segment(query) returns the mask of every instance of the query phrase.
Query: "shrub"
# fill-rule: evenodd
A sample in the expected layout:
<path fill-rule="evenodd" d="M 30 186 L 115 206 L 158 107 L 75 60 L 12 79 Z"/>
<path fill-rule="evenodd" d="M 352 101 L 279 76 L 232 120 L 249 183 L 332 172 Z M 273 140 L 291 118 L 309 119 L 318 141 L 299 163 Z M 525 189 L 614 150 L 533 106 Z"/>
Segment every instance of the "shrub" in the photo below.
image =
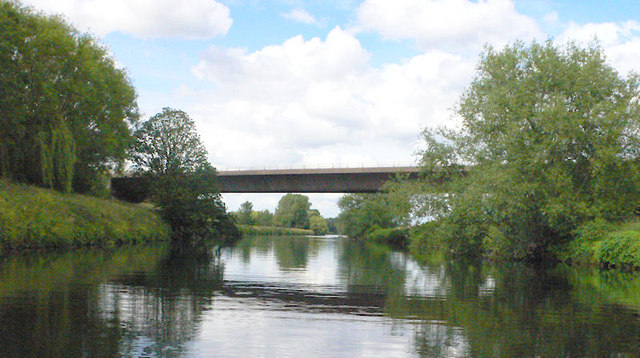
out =
<path fill-rule="evenodd" d="M 615 267 L 625 269 L 640 268 L 640 232 L 636 231 L 620 231 L 609 234 L 595 250 L 595 257 L 600 264 L 609 267 Z"/>
<path fill-rule="evenodd" d="M 401 248 L 407 247 L 408 241 L 408 234 L 406 229 L 396 228 L 382 228 L 375 226 L 366 234 L 366 238 L 376 243 L 381 244 L 388 245 L 392 247 Z"/>

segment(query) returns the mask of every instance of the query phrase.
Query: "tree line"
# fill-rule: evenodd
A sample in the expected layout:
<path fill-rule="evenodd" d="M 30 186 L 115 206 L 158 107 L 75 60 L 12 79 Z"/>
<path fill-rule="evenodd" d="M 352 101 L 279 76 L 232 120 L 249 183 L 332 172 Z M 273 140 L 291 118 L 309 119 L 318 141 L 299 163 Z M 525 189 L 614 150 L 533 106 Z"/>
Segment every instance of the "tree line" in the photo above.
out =
<path fill-rule="evenodd" d="M 232 213 L 238 223 L 242 225 L 251 225 L 267 227 L 271 226 L 289 228 L 309 229 L 313 231 L 315 235 L 323 235 L 331 233 L 337 233 L 337 229 L 335 219 L 322 217 L 319 211 L 311 208 L 311 204 L 308 197 L 304 195 L 290 193 L 283 196 L 279 201 L 274 213 L 272 213 L 268 210 L 254 211 L 252 202 L 247 201 L 242 203 L 238 211 Z"/>

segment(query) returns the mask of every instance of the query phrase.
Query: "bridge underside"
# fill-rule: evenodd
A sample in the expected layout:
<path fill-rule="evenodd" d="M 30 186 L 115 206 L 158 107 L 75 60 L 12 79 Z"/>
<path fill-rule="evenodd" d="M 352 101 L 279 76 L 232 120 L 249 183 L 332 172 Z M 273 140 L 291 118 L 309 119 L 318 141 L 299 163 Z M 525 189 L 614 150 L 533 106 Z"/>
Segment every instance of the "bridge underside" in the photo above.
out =
<path fill-rule="evenodd" d="M 240 171 L 219 171 L 217 177 L 220 193 L 371 193 L 380 191 L 385 182 L 400 174 L 409 179 L 416 179 L 419 174 L 419 169 L 415 167 L 395 167 L 391 168 L 354 168 L 320 169 L 272 170 Z M 130 177 L 112 178 L 111 189 L 114 196 L 123 200 L 138 202 L 145 200 L 148 193 L 148 183 L 141 178 Z"/>
<path fill-rule="evenodd" d="M 222 193 L 371 193 L 380 191 L 385 182 L 395 177 L 397 173 L 402 173 L 411 178 L 418 177 L 418 168 L 406 167 L 404 168 L 374 168 L 336 169 L 292 170 L 264 171 L 222 171 L 218 173 L 218 181 Z"/>

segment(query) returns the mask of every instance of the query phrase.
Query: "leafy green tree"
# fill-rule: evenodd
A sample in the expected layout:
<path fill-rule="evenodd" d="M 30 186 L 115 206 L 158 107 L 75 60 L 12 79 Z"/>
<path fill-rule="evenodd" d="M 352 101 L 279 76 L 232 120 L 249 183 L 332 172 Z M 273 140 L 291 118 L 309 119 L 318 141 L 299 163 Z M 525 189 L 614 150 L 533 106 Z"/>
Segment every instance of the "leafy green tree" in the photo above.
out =
<path fill-rule="evenodd" d="M 0 118 L 0 175 L 19 181 L 57 188 L 62 191 L 73 191 L 106 194 L 106 177 L 123 161 L 131 139 L 129 127 L 138 117 L 135 91 L 124 71 L 116 67 L 106 48 L 89 35 L 80 33 L 60 18 L 44 16 L 13 1 L 0 1 Z"/>
<path fill-rule="evenodd" d="M 273 224 L 273 214 L 268 210 L 263 210 L 261 211 L 256 211 L 252 212 L 252 219 L 255 224 L 255 225 L 262 226 L 272 226 Z"/>
<path fill-rule="evenodd" d="M 386 228 L 395 227 L 394 217 L 385 198 L 384 194 L 347 194 L 340 198 L 338 202 L 338 206 L 341 210 L 338 220 L 341 227 L 341 232 L 346 235 L 353 238 L 363 238 L 368 231 L 375 227 Z"/>
<path fill-rule="evenodd" d="M 311 204 L 307 196 L 299 194 L 293 194 L 289 193 L 282 197 L 279 202 L 274 215 L 274 220 L 275 224 L 284 227 L 309 229 L 309 218 L 308 211 L 310 210 Z"/>
<path fill-rule="evenodd" d="M 317 235 L 324 235 L 328 233 L 329 229 L 326 221 L 322 216 L 318 215 L 313 215 L 309 217 L 310 223 L 310 229 L 313 230 L 314 234 Z"/>
<path fill-rule="evenodd" d="M 135 133 L 135 142 L 132 155 L 134 166 L 140 174 L 150 177 L 151 187 L 151 198 L 159 207 L 163 217 L 171 226 L 177 239 L 186 240 L 216 236 L 237 236 L 237 230 L 230 219 L 222 202 L 216 182 L 216 171 L 207 161 L 207 153 L 198 136 L 194 123 L 185 112 L 165 107 L 162 111 L 139 125 Z"/>
<path fill-rule="evenodd" d="M 581 223 L 598 218 L 613 221 L 631 218 L 640 202 L 640 129 L 639 80 L 634 74 L 625 79 L 606 63 L 602 49 L 596 44 L 581 48 L 572 43 L 559 47 L 549 41 L 543 44 L 534 43 L 528 46 L 518 42 L 499 51 L 488 47 L 481 56 L 476 77 L 461 98 L 458 113 L 462 118 L 461 130 L 424 130 L 425 148 L 421 156 L 425 173 L 432 182 L 442 184 L 435 192 L 444 194 L 423 195 L 423 213 L 437 219 L 452 251 L 459 253 L 477 253 L 483 251 L 500 256 L 516 258 L 540 257 L 548 253 L 549 249 L 571 238 L 574 231 Z"/>
<path fill-rule="evenodd" d="M 247 201 L 243 203 L 242 203 L 238 212 L 237 211 L 237 216 L 239 224 L 248 225 L 254 225 L 255 222 L 252 215 L 253 213 L 253 205 L 251 202 Z"/>

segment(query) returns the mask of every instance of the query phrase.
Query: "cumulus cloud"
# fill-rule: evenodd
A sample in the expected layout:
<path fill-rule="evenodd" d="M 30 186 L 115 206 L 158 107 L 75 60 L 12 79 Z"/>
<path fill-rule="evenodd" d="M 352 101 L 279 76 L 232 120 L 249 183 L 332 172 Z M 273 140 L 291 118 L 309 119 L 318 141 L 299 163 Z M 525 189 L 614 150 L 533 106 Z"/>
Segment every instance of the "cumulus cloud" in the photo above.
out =
<path fill-rule="evenodd" d="M 386 39 L 413 39 L 424 49 L 436 46 L 445 46 L 449 48 L 459 48 L 470 47 L 476 49 L 486 43 L 499 46 L 516 39 L 528 40 L 542 35 L 535 20 L 517 12 L 511 0 L 398 0 L 394 1 L 378 0 L 367 0 L 358 8 L 357 17 L 362 30 L 379 32 Z"/>
<path fill-rule="evenodd" d="M 55 14 L 62 14 L 83 31 L 90 31 L 101 36 L 117 31 L 131 34 L 138 37 L 149 38 L 160 37 L 183 38 L 209 38 L 226 33 L 232 24 L 229 8 L 214 0 L 61 0 L 26 0 L 23 2 L 45 12 Z"/>
<path fill-rule="evenodd" d="M 212 164 L 224 167 L 249 167 L 315 164 L 360 164 L 406 162 L 413 160 L 413 148 L 423 126 L 444 124 L 450 120 L 449 108 L 454 104 L 461 90 L 469 81 L 473 72 L 473 61 L 440 51 L 432 51 L 397 63 L 375 68 L 369 64 L 369 54 L 353 34 L 338 27 L 332 30 L 325 39 L 315 38 L 305 40 L 299 35 L 279 45 L 272 45 L 251 53 L 243 49 L 229 49 L 211 48 L 192 72 L 201 80 L 214 82 L 217 87 L 190 109 L 190 113 L 197 119 L 206 142 L 211 144 Z"/>
<path fill-rule="evenodd" d="M 611 22 L 579 24 L 571 22 L 567 26 L 562 34 L 558 36 L 557 41 L 560 42 L 575 41 L 582 45 L 587 44 L 595 40 L 599 41 L 604 50 L 610 64 L 623 73 L 631 71 L 640 72 L 640 63 L 637 58 L 640 58 L 640 22 L 632 20 L 618 23 Z"/>
<path fill-rule="evenodd" d="M 290 20 L 301 23 L 313 25 L 320 25 L 319 21 L 304 9 L 293 9 L 290 11 L 282 14 L 283 17 Z"/>

